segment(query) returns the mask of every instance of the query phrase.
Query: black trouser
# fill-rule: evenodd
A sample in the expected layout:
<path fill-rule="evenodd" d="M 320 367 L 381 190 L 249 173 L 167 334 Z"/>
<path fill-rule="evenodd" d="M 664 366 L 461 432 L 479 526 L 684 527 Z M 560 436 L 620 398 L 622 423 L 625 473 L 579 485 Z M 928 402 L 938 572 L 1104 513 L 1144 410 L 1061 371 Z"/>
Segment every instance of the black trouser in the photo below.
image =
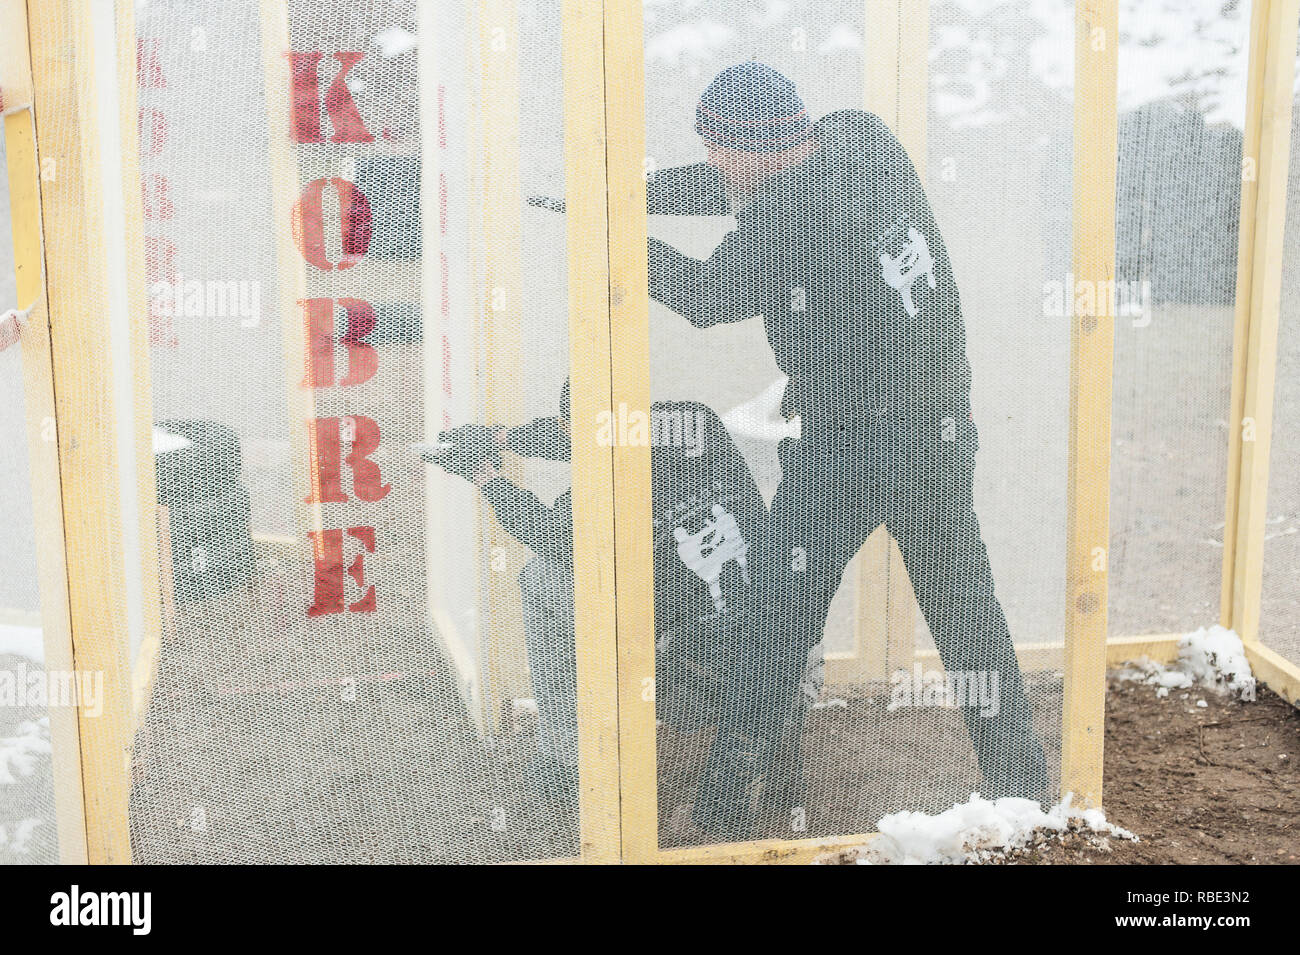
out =
<path fill-rule="evenodd" d="M 763 620 L 747 634 L 742 666 L 734 671 L 705 788 L 705 815 L 744 798 L 737 788 L 751 785 L 746 772 L 781 773 L 775 762 L 797 763 L 804 709 L 800 684 L 810 649 L 822 638 L 827 612 L 847 565 L 873 531 L 883 523 L 897 541 L 920 606 L 948 673 L 996 675 L 997 711 L 978 703 L 961 707 L 984 778 L 984 795 L 1044 795 L 1047 781 L 1043 749 L 1032 731 L 1030 711 L 1005 617 L 995 595 L 991 571 L 971 498 L 976 439 L 974 424 L 962 417 L 878 421 L 855 429 L 805 430 L 804 439 L 781 442 L 782 481 L 772 505 L 773 535 L 757 562 L 763 585 Z"/>

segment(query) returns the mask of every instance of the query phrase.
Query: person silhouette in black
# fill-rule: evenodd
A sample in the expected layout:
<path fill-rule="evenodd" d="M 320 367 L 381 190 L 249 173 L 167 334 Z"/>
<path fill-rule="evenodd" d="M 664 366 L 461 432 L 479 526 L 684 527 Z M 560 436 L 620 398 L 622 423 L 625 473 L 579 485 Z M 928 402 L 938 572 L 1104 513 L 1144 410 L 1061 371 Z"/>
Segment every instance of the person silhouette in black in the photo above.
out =
<path fill-rule="evenodd" d="M 947 671 L 996 677 L 997 706 L 965 705 L 962 712 L 983 774 L 983 795 L 1047 798 L 1048 774 L 972 501 L 977 438 L 970 402 L 971 381 L 959 295 L 948 254 L 919 177 L 900 142 L 878 116 L 855 110 L 837 111 L 812 124 L 792 81 L 764 64 L 748 61 L 720 72 L 698 100 L 695 128 L 709 150 L 707 163 L 662 171 L 649 182 L 650 212 L 735 215 L 737 225 L 706 260 L 695 259 L 652 237 L 648 247 L 650 295 L 700 328 L 760 317 L 778 366 L 789 378 L 781 410 L 801 419 L 801 437 L 783 440 L 779 451 L 783 477 L 772 505 L 772 534 L 752 553 L 762 584 L 765 625 L 752 628 L 733 683 L 695 818 L 706 829 L 740 835 L 750 826 L 756 786 L 767 800 L 802 805 L 800 738 L 804 714 L 800 683 L 809 652 L 821 639 L 829 606 L 848 563 L 872 531 L 884 524 L 900 547 L 915 593 Z"/>

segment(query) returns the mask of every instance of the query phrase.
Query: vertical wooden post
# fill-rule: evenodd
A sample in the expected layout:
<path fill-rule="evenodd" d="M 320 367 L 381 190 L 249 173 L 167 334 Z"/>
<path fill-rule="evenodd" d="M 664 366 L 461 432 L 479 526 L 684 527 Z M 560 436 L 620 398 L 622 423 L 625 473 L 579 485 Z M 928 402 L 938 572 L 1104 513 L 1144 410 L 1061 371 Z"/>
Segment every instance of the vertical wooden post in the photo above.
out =
<path fill-rule="evenodd" d="M 1235 288 L 1232 375 L 1229 422 L 1229 445 L 1227 461 L 1224 544 L 1221 581 L 1220 624 L 1226 627 L 1233 626 L 1233 597 L 1240 484 L 1243 416 L 1250 323 L 1252 269 L 1255 238 L 1255 215 L 1258 198 L 1259 151 L 1263 98 L 1261 94 L 1267 57 L 1267 27 L 1271 0 L 1254 0 L 1251 6 L 1250 47 L 1247 76 L 1247 99 L 1244 119 L 1237 266 Z"/>
<path fill-rule="evenodd" d="M 1096 292 L 1092 312 L 1071 315 L 1071 346 L 1064 689 L 1062 740 L 1062 793 L 1073 793 L 1077 806 L 1101 805 L 1105 690 L 1109 524 L 1108 516 L 1114 317 L 1105 291 L 1113 286 L 1115 262 L 1115 199 L 1117 156 L 1117 0 L 1078 0 L 1076 7 L 1073 231 L 1073 269 L 1076 282 L 1089 283 Z"/>
<path fill-rule="evenodd" d="M 574 543 L 575 623 L 578 687 L 581 853 L 584 862 L 617 862 L 620 858 L 621 722 L 640 710 L 622 715 L 616 628 L 622 623 L 615 604 L 625 598 L 616 590 L 615 477 L 613 452 L 596 441 L 599 416 L 612 413 L 613 339 L 611 300 L 627 293 L 611 293 L 608 192 L 606 157 L 606 66 L 615 51 L 606 49 L 604 2 L 565 0 L 563 7 L 564 126 L 572 420 L 571 424 Z M 638 799 L 634 789 L 625 798 Z M 649 577 L 649 565 L 639 568 Z M 649 730 L 653 734 L 653 706 Z"/>
<path fill-rule="evenodd" d="M 276 305 L 281 323 L 291 466 L 294 474 L 305 473 L 308 479 L 294 482 L 295 533 L 318 532 L 323 528 L 321 504 L 307 501 L 319 499 L 320 485 L 315 444 L 315 393 L 307 379 L 308 359 L 303 301 L 307 296 L 306 264 L 295 243 L 294 209 L 301 191 L 296 150 L 291 130 L 292 91 L 291 66 L 286 56 L 291 49 L 285 0 L 260 0 L 261 51 L 268 133 L 268 175 L 271 187 L 272 224 L 276 254 Z M 318 533 L 314 549 L 319 557 L 324 543 Z"/>
<path fill-rule="evenodd" d="M 483 0 L 478 9 L 481 74 L 481 137 L 483 257 L 482 359 L 485 421 L 491 424 L 517 424 L 520 416 L 522 379 L 522 192 L 520 180 L 519 133 L 520 116 L 518 0 Z M 522 607 L 515 575 L 529 557 L 527 549 L 502 529 L 485 502 L 479 506 L 487 528 L 487 545 L 490 562 L 485 579 L 482 620 L 489 621 L 486 654 L 486 700 L 494 719 L 500 719 L 502 705 L 514 696 L 531 694 L 522 639 Z M 523 475 L 519 461 L 506 461 L 506 475 L 515 481 Z M 492 569 L 502 554 L 508 573 Z"/>
<path fill-rule="evenodd" d="M 1262 593 L 1263 559 L 1282 271 L 1295 66 L 1297 23 L 1300 18 L 1300 0 L 1256 0 L 1252 12 L 1252 32 L 1243 161 L 1254 165 L 1254 179 L 1243 176 L 1233 357 L 1233 383 L 1221 617 L 1246 643 L 1258 644 Z"/>
<path fill-rule="evenodd" d="M 907 150 L 923 183 L 926 175 L 928 139 L 928 102 L 929 0 L 866 0 L 866 34 L 864 50 L 864 107 L 879 116 L 889 125 Z"/>
<path fill-rule="evenodd" d="M 75 667 L 69 601 L 63 505 L 59 492 L 60 476 L 57 434 L 52 430 L 56 415 L 48 306 L 44 284 L 40 177 L 33 108 L 33 87 L 25 4 L 13 3 L 0 8 L 0 109 L 4 114 L 4 132 L 18 308 L 26 310 L 20 340 L 26 426 L 45 670 L 71 672 Z M 60 862 L 81 865 L 88 861 L 79 718 L 75 708 L 49 708 L 55 810 Z"/>
<path fill-rule="evenodd" d="M 151 381 L 150 335 L 144 233 L 144 209 L 139 157 L 137 46 L 134 4 L 120 3 L 115 6 L 116 75 L 118 98 L 118 118 L 121 153 L 122 229 L 119 237 L 125 256 L 124 278 L 128 313 L 128 329 L 132 378 L 130 385 L 137 465 L 135 474 L 143 625 L 140 643 L 132 658 L 133 731 L 143 719 L 157 670 L 163 632 L 162 609 L 164 593 L 170 593 L 171 560 L 162 565 L 158 547 L 159 522 L 152 434 L 154 417 Z"/>
<path fill-rule="evenodd" d="M 907 150 L 922 182 L 926 180 L 928 101 L 929 0 L 867 0 L 864 45 L 864 103 L 867 110 L 883 118 Z M 887 680 L 894 671 L 911 667 L 915 654 L 916 601 L 901 553 L 884 525 L 870 535 L 859 556 L 860 568 L 856 606 L 855 651 L 853 657 L 828 660 L 827 681 Z"/>
<path fill-rule="evenodd" d="M 433 3 L 420 3 L 417 10 L 420 149 L 421 325 L 424 441 L 434 444 L 440 431 L 453 424 L 450 414 L 451 365 L 460 355 L 458 336 L 453 356 L 453 331 L 449 326 L 453 315 L 465 320 L 470 311 L 460 299 L 465 285 L 460 271 L 453 280 L 444 243 L 448 202 L 443 156 L 447 145 L 438 49 L 439 35 L 448 29 L 444 11 Z M 456 671 L 458 687 L 480 734 L 488 729 L 481 688 L 479 588 L 482 548 L 477 519 L 468 521 L 466 515 L 479 515 L 478 489 L 430 465 L 425 478 L 425 572 L 429 620 Z"/>
<path fill-rule="evenodd" d="M 114 354 L 114 322 L 104 320 L 105 306 L 117 308 L 105 244 L 124 240 L 122 235 L 105 236 L 116 200 L 104 191 L 122 188 L 122 182 L 104 183 L 103 149 L 121 149 L 119 115 L 101 116 L 98 86 L 116 81 L 95 69 L 96 31 L 103 29 L 91 4 L 33 3 L 38 15 L 29 19 L 38 140 L 43 163 L 52 163 L 40 191 L 45 232 L 45 283 L 47 292 L 73 653 L 76 670 L 103 674 L 103 713 L 79 712 L 88 860 L 93 863 L 130 863 L 131 853 L 128 822 L 129 758 L 132 730 L 131 643 L 131 592 L 140 590 L 127 579 L 141 570 L 128 562 L 148 542 L 139 542 L 132 556 L 122 510 L 124 496 L 139 492 L 123 485 L 118 430 L 126 420 L 134 433 L 138 400 L 122 410 L 116 376 L 123 374 Z M 137 470 L 152 468 L 152 444 L 135 448 Z M 70 238 L 76 238 L 76 255 L 67 253 Z M 117 172 L 129 168 L 119 155 Z M 147 376 L 147 368 L 127 372 Z"/>
<path fill-rule="evenodd" d="M 649 310 L 645 162 L 645 97 L 643 16 L 641 0 L 605 0 L 605 68 L 609 211 L 610 310 L 613 359 L 612 407 L 650 416 Z M 624 859 L 630 862 L 650 861 L 658 851 L 657 770 L 654 687 L 655 683 L 651 466 L 651 447 L 620 445 L 614 447 L 615 529 L 618 630 L 621 771 Z"/>

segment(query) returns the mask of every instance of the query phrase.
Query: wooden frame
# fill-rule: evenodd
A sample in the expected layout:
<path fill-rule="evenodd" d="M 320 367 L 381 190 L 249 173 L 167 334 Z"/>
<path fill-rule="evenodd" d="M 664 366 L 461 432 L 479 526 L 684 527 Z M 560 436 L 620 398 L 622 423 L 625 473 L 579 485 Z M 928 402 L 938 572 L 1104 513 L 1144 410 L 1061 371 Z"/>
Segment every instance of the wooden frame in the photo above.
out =
<path fill-rule="evenodd" d="M 1244 643 L 1245 654 L 1256 679 L 1283 698 L 1300 708 L 1300 668 L 1295 663 L 1259 642 L 1252 641 Z"/>
<path fill-rule="evenodd" d="M 487 240 L 483 245 L 480 302 L 480 353 L 484 421 L 494 424 L 519 423 L 523 340 L 521 334 L 523 312 L 521 190 L 519 149 L 520 101 L 518 0 L 484 0 L 476 6 L 480 68 L 479 165 L 481 169 L 481 221 Z M 493 621 L 481 661 L 487 733 L 496 735 L 504 707 L 514 697 L 531 695 L 523 642 L 523 610 L 515 577 L 530 556 L 526 548 L 502 529 L 490 506 L 483 500 L 478 505 L 489 562 L 480 596 L 481 619 Z M 513 480 L 522 478 L 523 464 L 516 459 L 505 462 L 505 474 Z M 502 556 L 506 571 L 491 569 Z"/>
<path fill-rule="evenodd" d="M 69 597 L 63 502 L 59 493 L 40 493 L 40 489 L 60 487 L 59 447 L 46 430 L 56 415 L 49 317 L 44 275 L 40 172 L 33 104 L 34 94 L 25 3 L 13 3 L 0 8 L 0 110 L 3 114 L 18 306 L 26 310 L 20 340 L 28 455 L 33 493 L 32 503 L 45 668 L 70 673 L 75 667 Z M 88 861 L 85 800 L 81 761 L 81 730 L 77 711 L 56 706 L 49 710 L 55 807 L 60 862 L 81 865 Z"/>
<path fill-rule="evenodd" d="M 1072 330 L 1066 638 L 1062 656 L 1066 683 L 1063 791 L 1073 792 L 1079 805 L 1100 805 L 1106 654 L 1106 563 L 1094 571 L 1098 547 L 1104 557 L 1108 543 L 1110 384 L 1113 316 L 1077 316 Z M 650 475 L 649 448 L 619 447 L 614 449 L 615 543 L 618 611 L 619 725 L 624 860 L 631 862 L 701 861 L 708 859 L 764 858 L 796 843 L 751 844 L 691 850 L 662 850 L 658 848 L 657 781 L 653 695 L 643 691 L 654 675 Z M 648 285 L 646 271 L 644 181 L 640 170 L 644 150 L 644 79 L 641 7 L 635 0 L 605 0 L 605 73 L 609 204 L 610 312 L 618 343 L 612 367 L 614 404 L 646 412 L 649 407 Z M 1105 283 L 1114 280 L 1117 17 L 1115 0 L 1080 0 L 1076 12 L 1076 47 L 1074 272 L 1081 280 Z M 866 840 L 865 835 L 805 842 L 791 856 Z"/>
<path fill-rule="evenodd" d="M 435 442 L 443 424 L 437 413 L 444 409 L 442 341 L 432 337 L 436 316 L 453 321 L 474 316 L 473 332 L 465 336 L 474 356 L 479 403 L 475 411 L 485 423 L 519 424 L 522 403 L 518 398 L 523 361 L 522 203 L 519 161 L 520 90 L 518 0 L 491 0 L 465 12 L 477 42 L 468 51 L 480 79 L 477 115 L 469 118 L 474 166 L 470 189 L 480 233 L 491 238 L 475 250 L 475 261 L 464 270 L 472 302 L 460 299 L 460 275 L 453 276 L 443 248 L 443 115 L 435 43 L 419 44 L 421 124 L 429 133 L 421 148 L 422 319 L 426 330 L 424 384 L 426 400 L 425 441 Z M 430 614 L 457 669 L 460 687 L 480 732 L 491 737 L 501 732 L 503 713 L 512 699 L 532 695 L 523 636 L 522 604 L 515 581 L 519 569 L 531 558 L 526 548 L 502 529 L 489 505 L 474 490 L 432 468 L 426 480 L 426 524 L 430 541 L 442 538 L 448 513 L 474 514 L 473 533 L 459 529 L 467 544 L 455 557 L 429 548 L 426 555 Z M 491 627 L 469 632 L 446 609 L 446 576 L 449 563 L 475 567 L 476 622 L 491 621 Z M 420 35 L 433 37 L 438 13 L 434 4 L 421 4 L 418 11 Z M 525 466 L 511 457 L 504 465 L 507 476 L 518 482 Z"/>
<path fill-rule="evenodd" d="M 1233 368 L 1220 623 L 1235 630 L 1242 639 L 1250 665 L 1265 684 L 1293 703 L 1300 703 L 1300 666 L 1265 646 L 1260 638 L 1265 532 L 1280 308 L 1298 21 L 1300 17 L 1300 0 L 1255 0 L 1252 9 L 1250 56 L 1247 89 L 1233 349 Z M 1244 175 L 1253 161 L 1255 176 Z"/>
<path fill-rule="evenodd" d="M 153 530 L 141 538 L 143 524 L 152 519 L 153 453 L 143 422 L 152 420 L 147 390 L 147 311 L 129 312 L 144 299 L 132 281 L 143 283 L 143 252 L 128 246 L 139 234 L 136 205 L 140 200 L 133 95 L 124 96 L 115 114 L 98 94 L 124 82 L 134 91 L 135 56 L 116 49 L 112 10 L 103 4 L 39 4 L 39 16 L 29 19 L 32 81 L 42 164 L 54 163 L 41 188 L 41 215 L 46 235 L 79 237 L 79 255 L 61 255 L 47 243 L 44 263 L 72 649 L 76 670 L 103 673 L 105 700 L 101 717 L 80 713 L 80 747 L 85 813 L 86 856 L 89 862 L 131 862 L 128 820 L 129 760 L 134 727 L 132 642 L 143 648 L 157 642 L 158 597 L 147 578 L 152 560 L 157 584 Z M 141 266 L 140 272 L 116 277 L 110 273 L 109 230 L 127 244 L 125 270 Z M 105 323 L 99 289 L 108 300 L 112 320 Z M 133 498 L 141 525 L 128 527 Z M 39 133 L 47 124 L 62 131 L 59 137 Z M 120 467 L 123 454 L 135 455 L 130 467 Z M 126 400 L 110 419 L 103 413 Z"/>
<path fill-rule="evenodd" d="M 929 0 L 866 0 L 866 24 L 870 28 L 864 41 L 864 106 L 884 120 L 906 148 L 921 181 L 925 183 L 927 167 Z M 825 653 L 825 676 L 828 684 L 888 679 L 896 670 L 909 668 L 914 661 L 917 606 L 910 578 L 896 542 L 882 524 L 868 538 L 858 556 L 860 563 L 853 650 Z"/>
<path fill-rule="evenodd" d="M 1114 315 L 1095 313 L 1105 297 L 1093 294 L 1094 312 L 1071 316 L 1071 349 L 1064 692 L 1061 792 L 1074 794 L 1075 806 L 1100 806 L 1102 796 L 1109 536 L 1109 483 Z M 1078 0 L 1076 7 L 1074 139 L 1073 272 L 1076 281 L 1090 283 L 1095 290 L 1113 287 L 1115 260 L 1118 29 L 1116 0 Z"/>
<path fill-rule="evenodd" d="M 1235 290 L 1233 349 L 1226 487 L 1224 544 L 1220 606 L 1220 623 L 1226 627 L 1233 627 L 1233 601 L 1236 575 L 1235 566 L 1241 466 L 1243 414 L 1250 324 L 1252 267 L 1255 241 L 1255 210 L 1258 199 L 1258 163 L 1262 113 L 1262 87 L 1266 47 L 1265 29 L 1271 0 L 1254 0 L 1251 7 L 1250 46 L 1247 77 L 1247 97 L 1242 150 L 1243 164 L 1240 204 L 1237 266 Z M 1254 164 L 1254 175 L 1246 175 L 1247 163 Z"/>
<path fill-rule="evenodd" d="M 1242 189 L 1233 354 L 1233 376 L 1221 610 L 1222 623 L 1233 628 L 1248 646 L 1259 644 L 1265 526 L 1284 239 L 1297 28 L 1300 17 L 1300 0 L 1256 0 L 1252 9 L 1250 62 L 1243 160 L 1255 160 L 1255 179 L 1244 178 Z"/>
<path fill-rule="evenodd" d="M 42 7 L 30 38 L 22 4 L 0 10 L 0 70 L 20 302 L 32 302 L 22 341 L 33 481 L 59 490 L 34 501 L 47 667 L 103 671 L 107 696 L 103 718 L 51 711 L 59 834 L 63 861 L 128 862 L 131 857 L 127 811 L 130 750 L 146 644 L 133 664 L 128 639 L 126 532 L 118 505 L 122 490 L 121 447 L 134 447 L 138 501 L 152 500 L 151 410 L 147 390 L 147 315 L 142 303 L 143 251 L 125 249 L 133 376 L 130 407 L 107 422 L 101 413 L 103 396 L 120 394 L 121 369 L 112 363 L 113 330 L 97 320 L 95 290 L 112 279 L 85 271 L 107 267 L 106 241 L 119 229 L 134 241 L 138 188 L 131 23 L 117 23 L 118 115 L 107 117 L 94 90 L 103 77 L 104 42 L 88 9 L 70 3 Z M 649 447 L 599 445 L 595 421 L 616 407 L 649 411 L 648 285 L 645 260 L 644 87 L 641 8 L 637 0 L 564 0 L 565 150 L 572 386 L 575 604 L 580 716 L 581 862 L 807 862 L 821 853 L 863 844 L 871 834 L 672 849 L 658 848 Z M 1255 0 L 1245 155 L 1258 157 L 1258 179 L 1243 188 L 1234 346 L 1233 421 L 1254 420 L 1254 442 L 1232 428 L 1224 567 L 1224 621 L 1238 629 L 1259 678 L 1292 702 L 1300 702 L 1300 668 L 1259 643 L 1259 611 L 1291 106 L 1300 0 Z M 1113 315 L 1075 315 L 1072 328 L 1066 633 L 1064 642 L 1019 647 L 1027 669 L 1060 665 L 1067 675 L 1061 785 L 1082 805 L 1100 805 L 1105 667 L 1144 656 L 1167 661 L 1177 653 L 1175 634 L 1106 639 L 1110 382 Z M 1117 16 L 1115 0 L 1078 0 L 1076 15 L 1074 274 L 1078 280 L 1108 284 L 1114 272 Z M 77 235 L 86 251 L 73 258 L 42 247 L 42 223 L 52 235 Z M 36 176 L 38 158 L 55 161 L 57 174 L 43 185 Z M 148 547 L 142 547 L 141 590 L 149 595 Z M 42 440 L 47 419 L 58 420 L 57 442 Z M 140 527 L 153 529 L 153 510 L 140 507 Z M 105 147 L 120 150 L 116 168 L 99 154 Z M 131 441 L 119 442 L 121 420 L 130 421 Z M 900 131 L 916 112 L 898 107 Z M 105 121 L 117 124 L 106 141 L 97 134 Z M 286 338 L 286 357 L 302 345 Z M 122 182 L 105 180 L 114 167 Z"/>
<path fill-rule="evenodd" d="M 422 3 L 417 8 L 420 131 L 421 337 L 423 353 L 424 441 L 435 444 L 441 430 L 452 423 L 450 403 L 453 384 L 450 379 L 451 349 L 460 344 L 451 327 L 452 317 L 472 314 L 464 299 L 468 269 L 451 270 L 445 239 L 450 200 L 446 190 L 446 118 L 440 78 L 441 66 L 438 49 L 439 11 L 434 3 Z M 449 611 L 458 598 L 453 588 L 458 567 L 478 567 L 482 559 L 481 522 L 477 489 L 430 466 L 425 479 L 425 568 L 429 621 L 454 666 L 459 689 L 480 735 L 488 731 L 489 718 L 483 695 L 478 632 L 472 632 Z M 469 533 L 449 534 L 451 514 L 473 514 L 477 517 Z M 478 610 L 480 574 L 473 574 L 473 604 Z"/>
<path fill-rule="evenodd" d="M 303 300 L 308 298 L 306 264 L 295 242 L 294 211 L 301 189 L 296 150 L 291 132 L 292 79 L 290 65 L 284 54 L 292 49 L 285 0 L 260 0 L 260 31 L 268 137 L 268 167 L 276 257 L 277 307 L 281 325 L 291 460 L 293 469 L 303 468 L 308 480 L 294 482 L 294 509 L 298 531 L 319 531 L 324 527 L 321 503 L 308 503 L 308 498 L 319 498 L 319 476 L 317 472 L 316 433 L 311 423 L 317 416 L 314 390 L 304 383 L 308 359 Z M 324 543 L 318 534 L 313 551 L 318 558 Z M 295 550 L 300 545 L 298 537 L 294 539 Z"/>
<path fill-rule="evenodd" d="M 132 736 L 141 724 L 156 676 L 164 631 L 163 609 L 170 606 L 172 569 L 169 551 L 164 560 L 155 544 L 160 532 L 160 510 L 157 506 L 156 473 L 152 449 L 154 416 L 150 370 L 151 365 L 144 235 L 144 215 L 139 153 L 137 46 L 134 5 L 115 4 L 116 75 L 119 101 L 118 118 L 122 160 L 120 171 L 122 198 L 121 240 L 125 255 L 123 280 L 126 288 L 132 376 L 129 384 L 134 416 L 134 446 L 137 450 L 136 491 L 143 627 L 140 643 L 132 659 Z"/>
<path fill-rule="evenodd" d="M 578 688 L 581 859 L 586 862 L 611 863 L 626 857 L 621 841 L 620 770 L 623 760 L 620 712 L 622 684 L 616 636 L 622 617 L 615 574 L 615 501 L 618 487 L 612 450 L 597 443 L 596 420 L 613 409 L 614 340 L 612 302 L 615 298 L 609 248 L 609 212 L 614 200 L 614 184 L 607 181 L 606 84 L 605 66 L 610 56 L 601 5 L 584 0 L 565 0 L 562 7 L 564 95 L 566 214 L 569 273 L 569 319 L 572 411 L 571 452 L 574 542 L 575 630 Z"/>
<path fill-rule="evenodd" d="M 613 343 L 611 407 L 650 416 L 649 314 L 645 158 L 643 9 L 640 0 L 605 0 L 604 7 L 605 52 L 604 69 L 609 248 L 610 322 Z M 620 764 L 623 860 L 634 863 L 653 861 L 658 852 L 657 762 L 654 696 L 655 692 L 651 448 L 648 444 L 614 446 L 614 563 L 616 573 Z"/>

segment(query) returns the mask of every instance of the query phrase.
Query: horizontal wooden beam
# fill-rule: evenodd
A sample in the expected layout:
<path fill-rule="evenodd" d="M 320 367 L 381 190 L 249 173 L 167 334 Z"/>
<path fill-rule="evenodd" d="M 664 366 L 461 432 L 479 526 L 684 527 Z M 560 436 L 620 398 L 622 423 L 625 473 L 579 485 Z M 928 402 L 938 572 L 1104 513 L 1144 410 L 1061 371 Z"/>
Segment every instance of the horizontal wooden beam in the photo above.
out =
<path fill-rule="evenodd" d="M 1105 661 L 1107 667 L 1113 667 L 1145 657 L 1160 663 L 1170 663 L 1177 655 L 1177 642 L 1183 633 L 1111 637 L 1106 642 Z M 1065 643 L 1059 642 L 1025 643 L 1017 645 L 1016 650 L 1021 669 L 1028 673 L 1062 669 L 1065 661 Z M 863 682 L 859 657 L 850 652 L 840 653 L 833 652 L 826 655 L 825 680 L 827 684 L 843 685 Z M 926 650 L 915 653 L 914 660 L 925 668 L 942 668 L 942 662 L 937 650 Z"/>
<path fill-rule="evenodd" d="M 1248 642 L 1243 645 L 1247 659 L 1257 680 L 1294 705 L 1300 706 L 1300 666 L 1273 650 L 1258 643 Z"/>
<path fill-rule="evenodd" d="M 795 840 L 766 840 L 661 850 L 656 854 L 656 861 L 663 864 L 683 864 L 692 865 L 713 864 L 724 865 L 747 864 L 809 864 L 821 856 L 838 851 L 864 847 L 877 837 L 877 832 L 852 835 Z"/>

